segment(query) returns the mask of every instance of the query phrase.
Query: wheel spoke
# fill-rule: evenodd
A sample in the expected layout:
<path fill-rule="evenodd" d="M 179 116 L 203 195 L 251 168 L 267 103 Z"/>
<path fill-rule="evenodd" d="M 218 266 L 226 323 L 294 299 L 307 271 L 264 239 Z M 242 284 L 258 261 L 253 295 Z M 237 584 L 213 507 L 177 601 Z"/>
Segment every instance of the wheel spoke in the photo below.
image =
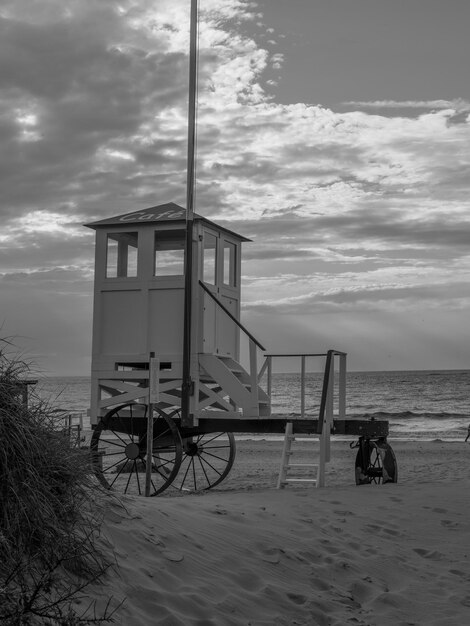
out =
<path fill-rule="evenodd" d="M 167 458 L 154 455 L 152 455 L 153 457 L 153 459 L 158 459 L 158 465 L 161 467 L 165 467 L 170 464 L 175 462 L 171 459 L 167 459 Z"/>
<path fill-rule="evenodd" d="M 182 489 L 186 480 L 189 470 L 193 461 L 193 457 L 185 457 L 190 459 L 188 463 L 188 465 L 185 472 L 181 482 L 181 484 L 179 488 Z"/>
<path fill-rule="evenodd" d="M 122 442 L 124 448 L 125 447 L 128 445 L 121 437 L 119 433 L 113 430 L 109 431 L 114 435 Z"/>
<path fill-rule="evenodd" d="M 133 441 L 134 439 L 134 429 L 133 410 L 133 405 L 131 405 L 130 408 L 130 415 L 131 433 L 131 437 Z"/>
<path fill-rule="evenodd" d="M 120 444 L 115 441 L 114 441 L 103 439 L 100 438 L 100 443 L 103 444 L 108 444 L 111 446 L 116 446 L 122 448 L 124 448 L 128 445 L 126 444 Z"/>
<path fill-rule="evenodd" d="M 173 465 L 174 469 L 175 459 L 168 459 L 160 457 L 161 456 L 152 455 L 153 461 L 154 461 L 151 466 L 155 468 L 155 472 L 165 480 L 167 480 L 169 475 L 171 476 L 172 470 L 167 467 Z"/>
<path fill-rule="evenodd" d="M 137 483 L 139 494 L 140 495 L 141 495 L 141 491 L 139 475 L 137 464 L 137 462 L 138 461 L 134 460 L 134 465 L 136 468 L 136 475 Z"/>
<path fill-rule="evenodd" d="M 197 491 L 197 483 L 196 474 L 196 470 L 194 458 L 193 456 L 191 460 L 192 464 L 192 472 L 193 478 L 194 490 Z"/>
<path fill-rule="evenodd" d="M 103 468 L 103 472 L 108 472 L 109 474 L 109 471 L 121 463 L 123 463 L 123 467 L 124 467 L 127 460 L 127 457 L 122 457 L 122 458 L 118 460 L 114 463 L 112 465 L 108 466 L 104 469 Z"/>
<path fill-rule="evenodd" d="M 211 484 L 205 468 L 202 462 L 202 461 L 201 457 L 197 457 L 199 458 L 199 462 L 202 470 L 206 479 L 208 485 L 210 485 Z"/>
<path fill-rule="evenodd" d="M 112 434 L 120 439 L 124 446 L 128 445 L 123 437 L 129 436 L 125 428 L 121 415 L 122 407 L 119 408 L 109 414 L 108 414 L 111 424 L 115 424 L 119 426 L 119 430 L 115 430 L 114 425 L 107 428 Z M 108 421 L 106 416 L 104 419 Z"/>
<path fill-rule="evenodd" d="M 203 445 L 205 446 L 206 445 L 210 443 L 216 439 L 220 438 L 225 433 L 216 433 L 214 436 L 209 439 L 206 440 Z M 202 434 L 201 439 L 202 439 L 206 436 Z M 199 443 L 200 439 L 199 439 L 197 443 Z"/>
<path fill-rule="evenodd" d="M 152 478 L 151 477 L 150 481 L 153 488 L 156 493 L 157 490 Z M 147 465 L 146 460 L 143 458 L 142 457 L 142 461 L 145 471 L 147 467 Z"/>
<path fill-rule="evenodd" d="M 126 466 L 126 462 L 127 464 L 126 460 L 122 465 L 122 466 L 117 473 L 116 476 L 112 482 L 109 486 L 109 488 L 113 488 L 112 487 L 123 471 Z"/>
<path fill-rule="evenodd" d="M 215 467 L 205 459 L 204 459 L 201 457 L 199 457 L 202 465 L 202 460 L 205 463 L 214 471 L 220 476 L 222 475 L 222 472 L 221 472 Z"/>
<path fill-rule="evenodd" d="M 118 455 L 124 456 L 122 457 L 124 458 L 128 458 L 126 457 L 125 457 L 125 453 L 121 451 L 114 452 L 110 452 L 106 451 L 106 457 Z"/>
<path fill-rule="evenodd" d="M 155 466 L 155 473 L 159 475 L 159 476 L 165 480 L 167 480 L 168 476 L 168 475 L 162 472 L 158 466 Z"/>
<path fill-rule="evenodd" d="M 127 482 L 124 492 L 126 494 L 131 480 L 135 465 L 135 459 L 129 472 L 129 476 Z"/>
<path fill-rule="evenodd" d="M 219 460 L 223 462 L 225 462 L 228 460 L 224 457 L 223 457 L 207 452 L 204 450 L 204 456 L 210 456 L 211 457 Z M 202 456 L 203 456 L 203 455 L 199 455 Z"/>

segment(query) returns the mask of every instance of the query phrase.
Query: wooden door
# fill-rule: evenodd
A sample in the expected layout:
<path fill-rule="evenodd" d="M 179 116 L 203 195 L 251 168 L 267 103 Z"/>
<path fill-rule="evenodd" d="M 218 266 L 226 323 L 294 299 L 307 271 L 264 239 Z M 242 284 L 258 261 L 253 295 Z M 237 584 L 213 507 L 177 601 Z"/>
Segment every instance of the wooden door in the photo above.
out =
<path fill-rule="evenodd" d="M 239 251 L 240 245 L 222 232 L 205 228 L 203 235 L 202 278 L 205 285 L 217 299 L 235 318 L 239 320 L 240 308 L 239 263 Z M 204 294 L 203 318 L 203 352 L 229 356 L 237 360 L 239 349 L 239 330 L 236 324 L 225 312 L 208 294 Z"/>

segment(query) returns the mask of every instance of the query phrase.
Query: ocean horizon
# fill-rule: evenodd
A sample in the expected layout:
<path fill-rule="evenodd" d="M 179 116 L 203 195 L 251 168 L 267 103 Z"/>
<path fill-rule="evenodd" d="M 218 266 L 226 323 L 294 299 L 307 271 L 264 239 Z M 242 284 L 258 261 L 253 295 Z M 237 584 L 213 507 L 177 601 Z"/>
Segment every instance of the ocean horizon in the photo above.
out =
<path fill-rule="evenodd" d="M 421 440 L 441 439 L 448 441 L 464 441 L 470 421 L 470 370 L 404 370 L 359 372 L 350 370 L 347 374 L 346 393 L 346 417 L 350 419 L 382 419 L 389 421 L 390 439 Z M 39 377 L 33 393 L 56 408 L 69 412 L 83 414 L 85 427 L 89 424 L 86 414 L 90 404 L 90 376 L 72 376 L 50 377 Z M 272 412 L 285 415 L 300 413 L 300 375 L 291 373 L 275 373 L 273 377 Z M 306 386 L 306 414 L 314 418 L 318 415 L 320 401 L 323 372 L 307 373 Z"/>

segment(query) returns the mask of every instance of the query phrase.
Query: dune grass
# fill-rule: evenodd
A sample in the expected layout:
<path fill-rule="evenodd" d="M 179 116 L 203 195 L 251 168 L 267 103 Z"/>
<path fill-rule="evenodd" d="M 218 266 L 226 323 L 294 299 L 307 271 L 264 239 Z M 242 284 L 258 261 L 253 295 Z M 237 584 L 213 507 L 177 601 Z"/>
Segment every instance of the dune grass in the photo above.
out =
<path fill-rule="evenodd" d="M 102 556 L 97 547 L 104 502 L 109 496 L 100 489 L 90 471 L 87 451 L 74 446 L 52 407 L 33 397 L 26 407 L 21 394 L 23 381 L 30 375 L 26 362 L 10 358 L 0 344 L 0 623 L 5 625 L 26 624 L 84 624 L 113 621 L 110 602 L 100 617 L 96 615 L 95 608 L 86 604 L 86 587 L 102 578 L 110 564 L 110 555 Z"/>

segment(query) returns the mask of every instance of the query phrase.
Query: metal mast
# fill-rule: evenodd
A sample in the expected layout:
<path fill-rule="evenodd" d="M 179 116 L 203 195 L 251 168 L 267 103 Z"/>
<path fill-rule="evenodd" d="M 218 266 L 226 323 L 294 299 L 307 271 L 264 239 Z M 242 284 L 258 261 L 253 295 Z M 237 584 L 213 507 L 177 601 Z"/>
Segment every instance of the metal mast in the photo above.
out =
<path fill-rule="evenodd" d="M 192 272 L 193 240 L 194 206 L 195 151 L 196 127 L 197 60 L 197 34 L 198 0 L 191 0 L 190 27 L 189 72 L 188 132 L 187 151 L 187 178 L 186 201 L 186 231 L 185 254 L 185 280 L 184 313 L 183 358 L 182 383 L 182 418 L 183 424 L 189 422 L 190 404 L 193 386 L 191 376 L 191 327 L 192 305 Z"/>

